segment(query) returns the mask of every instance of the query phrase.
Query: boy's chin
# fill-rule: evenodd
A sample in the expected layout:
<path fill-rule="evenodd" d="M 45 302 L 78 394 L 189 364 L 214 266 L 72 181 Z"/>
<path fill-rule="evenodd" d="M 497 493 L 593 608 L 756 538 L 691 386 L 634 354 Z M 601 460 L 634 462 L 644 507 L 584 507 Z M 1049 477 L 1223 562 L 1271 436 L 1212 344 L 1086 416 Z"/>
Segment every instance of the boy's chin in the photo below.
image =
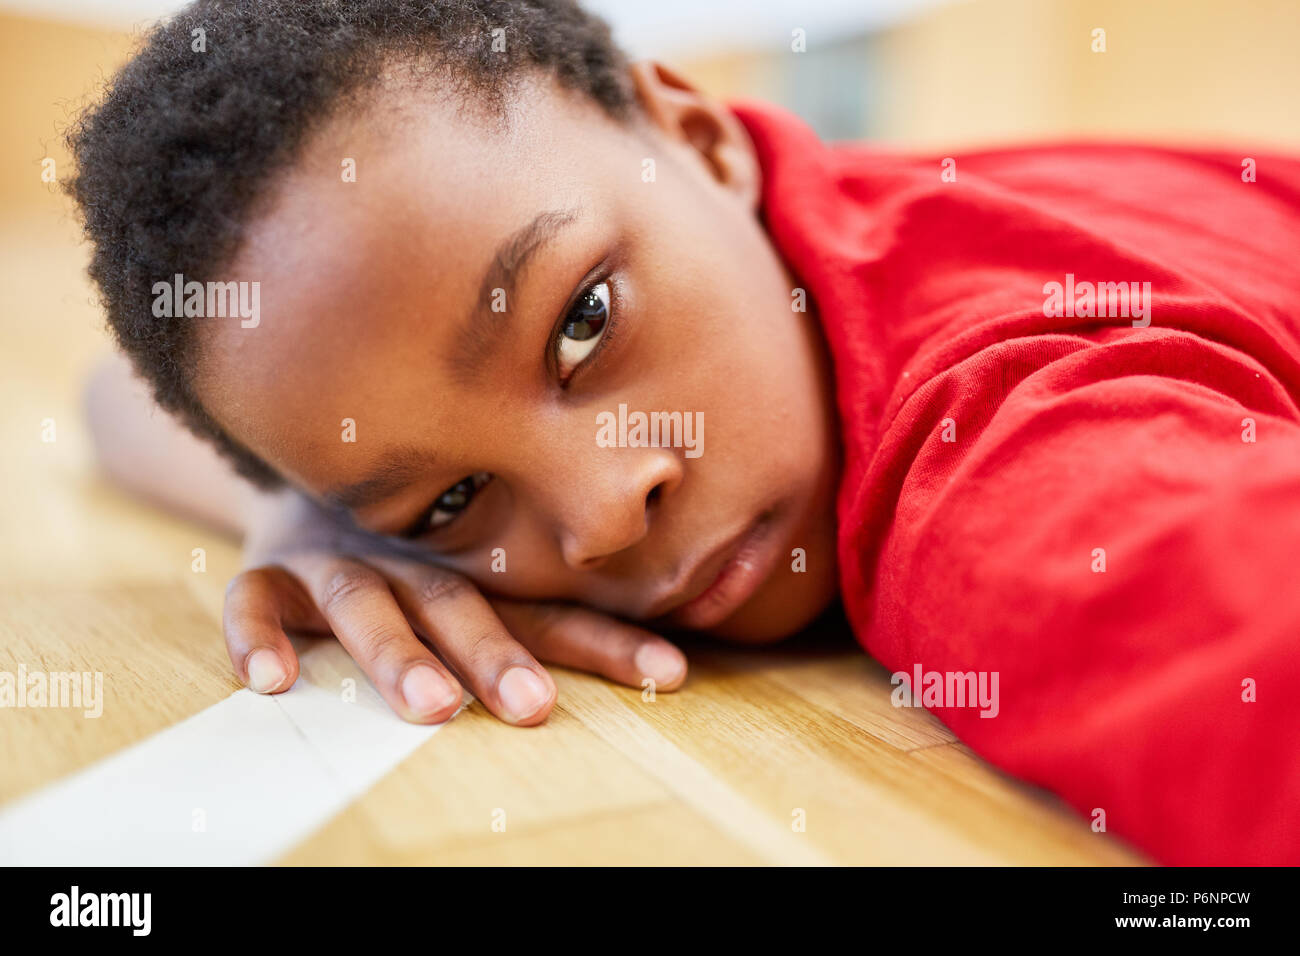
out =
<path fill-rule="evenodd" d="M 807 579 L 798 586 L 767 590 L 758 594 L 723 622 L 706 630 L 708 635 L 733 643 L 756 645 L 776 643 L 794 636 L 816 621 L 834 601 L 838 592 L 837 581 L 833 578 L 828 581 Z"/>

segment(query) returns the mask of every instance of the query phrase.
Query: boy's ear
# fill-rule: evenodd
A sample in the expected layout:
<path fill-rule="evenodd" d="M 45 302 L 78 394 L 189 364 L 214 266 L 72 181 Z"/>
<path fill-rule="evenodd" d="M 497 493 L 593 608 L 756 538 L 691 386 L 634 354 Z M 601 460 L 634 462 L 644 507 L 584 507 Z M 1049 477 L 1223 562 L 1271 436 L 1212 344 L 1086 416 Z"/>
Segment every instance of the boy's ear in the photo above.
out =
<path fill-rule="evenodd" d="M 639 61 L 630 66 L 631 78 L 644 111 L 650 121 L 672 140 L 686 143 L 704 159 L 714 178 L 722 185 L 735 193 L 750 208 L 757 210 L 761 196 L 761 172 L 752 141 L 740 121 L 720 103 L 705 96 L 669 68 L 653 61 Z"/>

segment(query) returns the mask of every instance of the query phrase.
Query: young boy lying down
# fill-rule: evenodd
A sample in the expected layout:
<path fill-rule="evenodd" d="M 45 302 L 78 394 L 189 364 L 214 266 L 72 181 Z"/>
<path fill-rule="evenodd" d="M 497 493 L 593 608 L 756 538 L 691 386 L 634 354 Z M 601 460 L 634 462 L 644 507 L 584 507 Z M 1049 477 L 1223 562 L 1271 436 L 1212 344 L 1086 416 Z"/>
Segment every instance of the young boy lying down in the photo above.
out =
<path fill-rule="evenodd" d="M 977 752 L 1009 772 L 1052 789 L 1165 862 L 1300 862 L 1300 587 L 1300 162 L 1276 155 L 1076 144 L 928 156 L 822 143 L 792 115 L 755 103 L 719 106 L 656 64 L 626 65 L 603 25 L 567 1 L 199 2 L 158 29 L 71 135 L 95 277 L 117 339 L 158 403 L 233 462 L 242 480 L 192 440 L 152 419 L 120 370 L 102 372 L 90 390 L 92 419 L 108 469 L 134 489 L 247 534 L 248 568 L 229 589 L 224 630 L 236 672 L 260 693 L 287 690 L 298 669 L 285 629 L 330 632 L 344 644 L 397 712 L 413 722 L 445 720 L 468 689 L 504 721 L 542 722 L 557 694 L 543 661 L 672 690 L 685 680 L 685 658 L 657 633 L 680 627 L 753 643 L 795 634 L 839 596 L 863 646 L 891 670 L 921 676 L 912 691 Z M 997 707 L 955 697 L 964 676 L 998 681 Z"/>

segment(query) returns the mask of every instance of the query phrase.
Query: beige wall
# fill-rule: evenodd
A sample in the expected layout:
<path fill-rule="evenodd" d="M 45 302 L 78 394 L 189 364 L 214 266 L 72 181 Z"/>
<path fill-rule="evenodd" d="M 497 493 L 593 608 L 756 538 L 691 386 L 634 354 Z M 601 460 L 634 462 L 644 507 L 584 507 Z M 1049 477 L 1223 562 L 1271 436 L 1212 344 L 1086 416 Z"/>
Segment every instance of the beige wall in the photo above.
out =
<path fill-rule="evenodd" d="M 53 157 L 60 177 L 68 169 L 67 154 L 62 145 L 62 131 L 97 82 L 107 78 L 128 56 L 133 40 L 127 33 L 93 29 L 0 14 L 0 207 L 9 218 L 47 211 L 56 213 L 66 208 L 56 186 L 41 182 L 42 158 Z"/>
<path fill-rule="evenodd" d="M 875 132 L 885 139 L 930 145 L 1076 133 L 1156 136 L 1183 139 L 1229 139 L 1300 145 L 1300 2 L 1293 0 L 1074 0 L 981 0 L 945 8 L 880 35 L 870 46 L 881 58 L 881 74 L 897 87 L 880 97 Z M 1091 52 L 1091 32 L 1098 27 L 1106 31 L 1106 53 Z"/>
<path fill-rule="evenodd" d="M 853 126 L 857 135 L 920 147 L 940 147 L 1064 135 L 1110 135 L 1300 147 L 1300 0 L 973 0 L 937 8 L 913 20 L 856 41 L 865 65 L 863 114 Z M 818 51 L 818 38 L 810 36 L 808 53 L 772 52 L 683 61 L 681 70 L 717 95 L 763 95 L 778 101 L 796 99 L 794 77 Z M 1106 31 L 1106 53 L 1091 52 L 1091 32 L 1098 26 Z"/>

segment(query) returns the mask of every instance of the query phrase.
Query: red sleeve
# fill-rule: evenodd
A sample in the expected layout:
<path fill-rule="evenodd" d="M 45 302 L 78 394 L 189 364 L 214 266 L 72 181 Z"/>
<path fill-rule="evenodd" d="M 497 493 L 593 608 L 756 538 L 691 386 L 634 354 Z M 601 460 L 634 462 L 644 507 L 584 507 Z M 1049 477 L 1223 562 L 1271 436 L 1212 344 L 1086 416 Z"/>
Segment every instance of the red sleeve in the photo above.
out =
<path fill-rule="evenodd" d="M 1300 863 L 1300 412 L 1268 370 L 1242 353 L 1186 333 L 1154 329 L 1118 331 L 1101 341 L 1066 335 L 1034 336 L 994 344 L 930 380 L 907 399 L 886 429 L 865 481 L 841 500 L 842 520 L 857 526 L 841 542 L 846 604 L 869 651 L 894 671 L 997 672 L 1000 699 L 996 718 L 970 706 L 933 709 L 972 748 L 1007 771 L 1055 791 L 1088 817 L 1104 809 L 1106 826 L 1164 862 L 1179 864 Z"/>

